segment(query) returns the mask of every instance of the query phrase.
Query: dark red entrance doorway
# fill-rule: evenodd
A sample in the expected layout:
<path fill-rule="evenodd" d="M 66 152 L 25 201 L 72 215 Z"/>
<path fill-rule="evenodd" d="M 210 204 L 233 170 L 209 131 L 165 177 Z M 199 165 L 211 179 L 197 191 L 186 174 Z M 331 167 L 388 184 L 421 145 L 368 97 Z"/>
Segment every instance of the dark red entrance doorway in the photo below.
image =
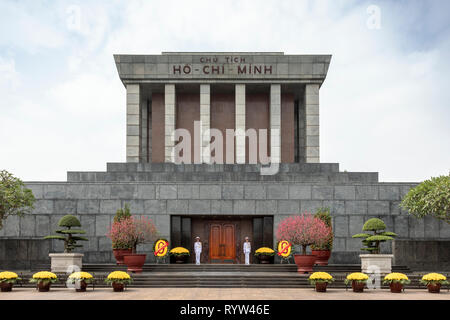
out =
<path fill-rule="evenodd" d="M 225 222 L 216 222 L 210 224 L 209 251 L 209 259 L 211 263 L 235 263 L 236 254 L 235 231 L 235 225 L 231 223 Z"/>

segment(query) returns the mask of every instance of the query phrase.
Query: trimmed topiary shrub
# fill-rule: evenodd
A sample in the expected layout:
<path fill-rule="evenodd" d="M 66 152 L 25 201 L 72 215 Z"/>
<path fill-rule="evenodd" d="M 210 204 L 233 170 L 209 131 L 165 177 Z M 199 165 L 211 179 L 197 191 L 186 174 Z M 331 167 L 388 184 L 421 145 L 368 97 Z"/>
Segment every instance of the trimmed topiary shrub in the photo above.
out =
<path fill-rule="evenodd" d="M 371 218 L 364 223 L 363 227 L 363 231 L 370 231 L 374 234 L 364 233 L 360 233 L 352 236 L 352 238 L 363 238 L 362 242 L 365 247 L 361 248 L 361 250 L 368 251 L 369 253 L 378 254 L 380 253 L 380 243 L 387 241 L 392 240 L 398 235 L 393 232 L 382 231 L 386 229 L 386 225 L 381 219 L 375 218 Z"/>
<path fill-rule="evenodd" d="M 55 239 L 64 241 L 64 252 L 69 254 L 73 250 L 78 247 L 82 247 L 82 245 L 77 244 L 77 241 L 88 241 L 88 239 L 84 237 L 76 236 L 79 234 L 85 234 L 85 231 L 80 229 L 73 229 L 71 228 L 81 227 L 81 223 L 75 216 L 71 215 L 66 215 L 59 220 L 58 225 L 67 229 L 61 229 L 54 231 L 61 235 L 52 235 L 44 237 L 44 239 Z"/>

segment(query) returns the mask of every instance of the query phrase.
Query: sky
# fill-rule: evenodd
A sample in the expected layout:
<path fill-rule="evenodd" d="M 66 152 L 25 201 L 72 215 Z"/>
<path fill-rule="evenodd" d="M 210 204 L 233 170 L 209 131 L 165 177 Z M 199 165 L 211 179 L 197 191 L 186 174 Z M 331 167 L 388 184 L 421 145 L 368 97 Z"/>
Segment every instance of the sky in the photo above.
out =
<path fill-rule="evenodd" d="M 331 54 L 332 58 L 327 77 L 320 90 L 320 162 L 340 163 L 340 170 L 379 172 L 380 182 L 419 182 L 434 176 L 450 173 L 450 0 L 354 1 L 350 0 L 310 1 L 292 0 L 222 1 L 130 1 L 99 0 L 89 1 L 19 1 L 1 0 L 0 8 L 0 169 L 8 170 L 25 181 L 66 181 L 66 171 L 105 171 L 107 162 L 125 162 L 126 118 L 125 89 L 118 76 L 112 54 L 159 54 L 164 51 L 281 51 L 287 54 Z"/>

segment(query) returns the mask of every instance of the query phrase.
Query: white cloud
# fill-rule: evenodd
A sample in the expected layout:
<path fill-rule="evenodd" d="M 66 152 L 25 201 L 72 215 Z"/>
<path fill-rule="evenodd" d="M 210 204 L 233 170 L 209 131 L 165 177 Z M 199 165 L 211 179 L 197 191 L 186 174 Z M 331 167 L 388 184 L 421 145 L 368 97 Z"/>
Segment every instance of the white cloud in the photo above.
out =
<path fill-rule="evenodd" d="M 20 79 L 19 74 L 16 70 L 15 66 L 15 62 L 14 59 L 10 58 L 4 58 L 0 56 L 0 86 L 1 86 L 5 88 L 9 88 L 10 90 L 14 90 L 18 87 L 20 83 Z"/>
<path fill-rule="evenodd" d="M 4 1 L 0 3 L 0 12 L 1 16 L 0 23 L 0 46 L 6 46 L 32 53 L 35 53 L 43 49 L 63 47 L 66 41 L 64 34 L 66 30 L 57 23 L 58 11 L 54 9 L 50 10 L 44 5 L 37 2 L 28 3 L 20 2 Z"/>

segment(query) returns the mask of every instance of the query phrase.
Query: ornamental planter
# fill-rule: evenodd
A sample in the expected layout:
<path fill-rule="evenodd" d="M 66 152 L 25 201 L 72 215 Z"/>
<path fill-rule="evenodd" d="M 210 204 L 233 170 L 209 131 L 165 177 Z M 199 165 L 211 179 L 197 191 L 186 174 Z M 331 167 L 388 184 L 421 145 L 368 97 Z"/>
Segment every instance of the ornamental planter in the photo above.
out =
<path fill-rule="evenodd" d="M 331 251 L 329 250 L 313 250 L 311 251 L 312 255 L 316 255 L 316 259 L 315 264 L 323 266 L 328 265 L 328 261 L 330 257 L 331 253 Z"/>
<path fill-rule="evenodd" d="M 366 273 L 373 273 L 378 270 L 381 274 L 388 274 L 392 272 L 392 264 L 393 254 L 360 254 L 361 264 L 361 272 Z"/>
<path fill-rule="evenodd" d="M 132 249 L 113 249 L 113 253 L 116 260 L 116 264 L 119 265 L 124 265 L 124 258 L 123 256 L 127 254 L 131 254 L 132 253 Z"/>
<path fill-rule="evenodd" d="M 146 256 L 146 254 L 127 254 L 123 256 L 125 265 L 127 265 L 127 271 L 136 273 L 140 273 L 144 270 L 142 268 L 145 262 Z"/>
<path fill-rule="evenodd" d="M 430 282 L 427 286 L 429 294 L 430 293 L 440 293 L 441 284 L 439 283 L 431 284 Z"/>
<path fill-rule="evenodd" d="M 315 286 L 316 292 L 326 292 L 327 286 L 328 283 L 326 282 L 316 282 Z"/>
<path fill-rule="evenodd" d="M 402 293 L 403 285 L 402 283 L 398 282 L 392 282 L 389 284 L 391 293 Z"/>
<path fill-rule="evenodd" d="M 365 284 L 364 282 L 352 281 L 352 286 L 353 292 L 363 292 L 364 290 Z"/>
<path fill-rule="evenodd" d="M 316 256 L 314 255 L 308 255 L 294 254 L 294 258 L 295 262 L 297 265 L 297 271 L 300 273 L 304 273 L 311 272 L 313 271 L 313 267 L 316 260 Z"/>
<path fill-rule="evenodd" d="M 272 260 L 272 256 L 268 255 L 261 254 L 257 256 L 258 259 L 261 264 L 271 264 Z"/>
<path fill-rule="evenodd" d="M 65 273 L 69 270 L 72 271 L 77 269 L 80 270 L 82 269 L 82 259 L 85 254 L 77 253 L 51 253 L 49 255 L 51 259 L 51 272 L 61 273 Z"/>
<path fill-rule="evenodd" d="M 78 282 L 75 283 L 76 292 L 86 292 L 86 289 L 88 284 L 84 281 L 79 281 L 81 282 L 76 283 Z"/>
<path fill-rule="evenodd" d="M 13 283 L 11 283 L 1 282 L 0 285 L 1 292 L 8 292 L 12 291 Z"/>
<path fill-rule="evenodd" d="M 124 284 L 122 283 L 114 282 L 112 283 L 113 291 L 116 292 L 123 292 L 124 290 Z"/>
<path fill-rule="evenodd" d="M 187 259 L 188 256 L 186 255 L 176 255 L 174 256 L 175 262 L 175 263 L 180 264 L 185 263 Z"/>
<path fill-rule="evenodd" d="M 41 281 L 37 283 L 37 287 L 39 292 L 47 292 L 51 289 L 50 288 L 51 283 L 49 282 L 45 282 Z"/>

